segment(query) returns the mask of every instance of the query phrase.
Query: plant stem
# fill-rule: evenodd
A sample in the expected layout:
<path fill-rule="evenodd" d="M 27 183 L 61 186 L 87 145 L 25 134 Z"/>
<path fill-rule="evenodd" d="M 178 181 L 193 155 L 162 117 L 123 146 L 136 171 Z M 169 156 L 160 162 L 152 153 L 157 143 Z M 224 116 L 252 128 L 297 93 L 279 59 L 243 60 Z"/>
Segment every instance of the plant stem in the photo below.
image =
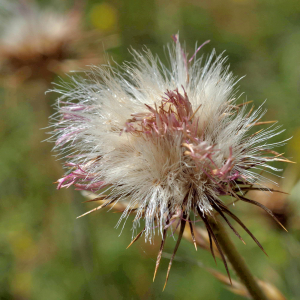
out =
<path fill-rule="evenodd" d="M 254 300 L 268 300 L 254 277 L 251 273 L 242 256 L 240 255 L 225 229 L 220 220 L 216 220 L 212 218 L 210 220 L 210 224 L 219 243 L 228 260 L 231 264 L 236 273 L 247 289 L 250 294 Z"/>

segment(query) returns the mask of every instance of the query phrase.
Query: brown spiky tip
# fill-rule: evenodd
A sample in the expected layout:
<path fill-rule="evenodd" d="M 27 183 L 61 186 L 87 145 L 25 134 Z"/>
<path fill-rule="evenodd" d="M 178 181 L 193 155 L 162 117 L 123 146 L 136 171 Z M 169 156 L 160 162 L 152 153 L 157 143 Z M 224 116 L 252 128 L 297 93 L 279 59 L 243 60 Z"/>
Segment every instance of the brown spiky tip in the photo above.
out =
<path fill-rule="evenodd" d="M 267 255 L 263 247 L 251 232 L 238 217 L 229 210 L 220 200 L 216 199 L 211 200 L 211 204 L 215 211 L 220 215 L 230 228 L 241 241 L 245 244 L 243 239 L 225 215 L 226 214 L 238 223 L 250 236 L 263 252 Z M 216 258 L 213 245 L 215 245 L 222 260 L 226 270 L 229 282 L 232 286 L 232 282 L 227 262 L 226 257 L 211 224 L 210 223 L 210 219 L 202 213 L 198 207 L 197 208 L 198 216 L 201 218 L 207 230 L 209 238 L 210 248 L 213 257 L 216 263 Z M 175 247 L 169 263 L 166 279 L 163 290 L 165 289 L 168 281 L 171 267 L 175 256 L 182 238 L 186 223 L 188 222 L 190 227 L 192 240 L 197 250 L 196 243 L 194 233 L 194 229 L 190 218 L 187 220 L 183 217 L 179 224 L 181 224 L 180 229 Z M 253 200 L 251 200 L 241 195 L 237 195 L 238 199 L 255 205 L 260 207 L 268 213 L 286 230 L 285 228 L 278 220 L 270 210 L 261 204 Z M 159 253 L 157 259 L 155 271 L 154 276 L 155 277 L 160 261 L 165 241 L 166 229 L 164 235 Z"/>
<path fill-rule="evenodd" d="M 197 251 L 197 243 L 200 247 L 206 248 L 196 235 L 199 236 L 199 230 L 194 225 L 187 211 L 184 211 L 185 207 L 183 204 L 182 213 L 180 216 L 177 214 L 169 215 L 167 219 L 163 234 L 159 251 L 157 256 L 153 280 L 154 281 L 159 267 L 166 241 L 168 229 L 174 225 L 175 230 L 180 226 L 178 233 L 178 238 L 169 263 L 165 282 L 163 290 L 165 290 L 169 277 L 172 264 L 182 239 L 182 237 L 186 237 L 187 224 L 190 232 L 188 239 L 191 240 Z M 221 258 L 225 267 L 229 282 L 232 286 L 232 282 L 226 257 L 220 244 L 217 235 L 214 231 L 213 226 L 211 223 L 211 216 L 206 215 L 201 212 L 198 206 L 195 206 L 196 213 L 205 226 L 208 236 L 209 244 L 209 248 L 216 263 L 217 263 L 216 257 Z M 237 216 L 229 210 L 229 208 L 220 199 L 209 198 L 210 203 L 215 211 L 225 222 L 237 237 L 245 244 L 246 244 L 241 236 L 232 224 L 228 217 L 232 219 L 243 228 L 263 252 L 267 255 L 263 247 L 253 234 Z M 235 201 L 242 201 L 252 204 L 261 208 L 271 216 L 283 229 L 287 231 L 286 229 L 275 216 L 272 211 L 259 202 L 246 198 L 245 195 L 250 191 L 270 191 L 285 194 L 287 193 L 278 190 L 265 188 L 259 188 L 252 185 L 245 186 L 245 184 L 241 182 L 241 186 L 232 189 L 232 193 L 231 196 L 235 198 Z M 112 205 L 118 200 L 116 198 L 111 199 L 103 195 L 87 201 L 85 202 L 98 201 L 102 204 L 101 205 L 78 217 L 79 218 L 88 214 Z M 131 246 L 145 233 L 146 227 L 144 227 L 133 239 L 127 248 L 127 249 Z M 133 208 L 132 213 L 137 212 Z M 243 195 L 238 194 L 243 192 Z"/>
<path fill-rule="evenodd" d="M 177 241 L 168 266 L 166 278 L 163 290 L 165 290 L 170 274 L 171 267 L 182 239 L 182 237 L 188 238 L 194 245 L 197 251 L 197 244 L 201 247 L 208 249 L 208 248 L 203 246 L 203 241 L 199 241 L 199 230 L 193 225 L 195 224 L 188 213 L 185 209 L 185 205 L 183 205 L 181 215 L 175 214 L 170 214 L 167 218 L 163 234 L 159 251 L 157 256 L 153 279 L 154 282 L 160 264 L 167 237 L 168 229 L 172 227 L 176 230 L 179 226 Z M 228 278 L 228 282 L 232 285 L 234 283 L 232 282 L 226 257 L 220 244 L 217 235 L 214 231 L 214 227 L 211 223 L 211 217 L 202 213 L 197 205 L 194 206 L 195 213 L 203 223 L 207 231 L 209 241 L 205 242 L 204 243 L 209 243 L 209 248 L 215 261 L 217 263 L 216 257 L 221 258 L 226 270 Z M 210 203 L 216 214 L 220 216 L 237 237 L 245 244 L 245 242 L 241 236 L 232 224 L 229 218 L 233 219 L 237 223 L 243 228 L 263 252 L 267 255 L 263 247 L 260 243 L 246 226 L 221 200 L 210 197 L 209 199 Z M 284 194 L 288 193 L 269 188 L 261 188 L 242 182 L 236 181 L 240 185 L 231 189 L 231 196 L 235 198 L 235 201 L 241 201 L 252 204 L 261 208 L 267 213 L 285 230 L 286 229 L 275 216 L 272 211 L 259 202 L 247 198 L 246 195 L 249 191 L 269 191 Z M 102 204 L 97 207 L 78 217 L 81 217 L 105 207 L 111 206 L 117 201 L 116 197 L 112 199 L 107 196 L 103 195 L 86 201 L 87 202 L 91 202 L 98 201 Z M 146 231 L 146 226 L 133 238 L 127 249 L 135 243 Z M 132 209 L 131 213 L 135 213 L 137 209 Z M 189 237 L 187 237 L 186 233 L 187 229 L 189 232 Z M 119 206 L 118 208 L 122 210 Z"/>

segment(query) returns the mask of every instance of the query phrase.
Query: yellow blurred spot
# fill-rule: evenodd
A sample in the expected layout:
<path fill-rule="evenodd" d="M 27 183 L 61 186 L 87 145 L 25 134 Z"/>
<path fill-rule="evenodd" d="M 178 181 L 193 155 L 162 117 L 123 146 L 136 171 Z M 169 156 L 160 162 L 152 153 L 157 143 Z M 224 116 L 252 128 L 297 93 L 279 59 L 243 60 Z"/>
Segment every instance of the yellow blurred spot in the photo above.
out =
<path fill-rule="evenodd" d="M 300 161 L 300 128 L 296 129 L 293 135 L 293 137 L 289 143 L 289 148 L 292 152 L 293 157 L 292 160 L 298 162 Z"/>
<path fill-rule="evenodd" d="M 21 298 L 26 298 L 30 296 L 30 294 L 32 286 L 32 277 L 31 272 L 18 270 L 14 275 L 14 277 L 12 281 L 11 282 L 11 288 L 13 292 L 13 294 L 17 295 Z"/>
<path fill-rule="evenodd" d="M 113 29 L 117 22 L 117 13 L 115 8 L 111 5 L 106 3 L 101 3 L 103 4 L 98 4 L 93 6 L 90 13 L 90 19 L 93 26 L 103 31 L 108 31 L 112 29 Z"/>
<path fill-rule="evenodd" d="M 37 250 L 36 245 L 30 234 L 25 230 L 21 232 L 12 234 L 10 237 L 10 242 L 11 248 L 14 254 L 17 261 L 22 261 L 24 262 L 29 261 L 34 259 L 37 253 Z"/>

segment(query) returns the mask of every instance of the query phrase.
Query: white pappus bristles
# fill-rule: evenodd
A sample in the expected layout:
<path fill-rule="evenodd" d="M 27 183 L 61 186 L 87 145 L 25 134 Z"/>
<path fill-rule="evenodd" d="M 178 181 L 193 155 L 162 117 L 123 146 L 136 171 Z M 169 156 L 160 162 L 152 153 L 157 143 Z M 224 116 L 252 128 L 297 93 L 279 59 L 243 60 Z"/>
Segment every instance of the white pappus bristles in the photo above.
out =
<path fill-rule="evenodd" d="M 110 204 L 116 201 L 127 201 L 128 205 L 121 218 L 125 220 L 130 212 L 136 213 L 133 229 L 138 228 L 142 220 L 145 224 L 144 232 L 146 240 L 151 241 L 155 232 L 160 232 L 163 240 L 161 248 L 163 248 L 166 230 L 175 221 L 183 227 L 192 214 L 201 218 L 208 229 L 209 235 L 214 237 L 206 218 L 215 210 L 223 217 L 225 212 L 244 226 L 236 216 L 232 214 L 221 200 L 220 196 L 227 195 L 252 204 L 260 205 L 244 196 L 243 191 L 257 187 L 262 188 L 262 176 L 252 169 L 277 171 L 269 163 L 276 160 L 289 161 L 272 149 L 284 143 L 270 143 L 269 139 L 281 133 L 280 126 L 273 124 L 251 135 L 249 132 L 252 127 L 266 123 L 260 121 L 265 112 L 262 108 L 247 110 L 247 103 L 237 104 L 235 86 L 237 82 L 224 64 L 227 60 L 221 55 L 217 57 L 214 51 L 205 62 L 203 57 L 196 58 L 199 47 L 190 60 L 179 42 L 178 36 L 174 36 L 174 44 L 168 47 L 170 62 L 170 68 L 163 65 L 160 60 L 147 49 L 142 53 L 132 50 L 134 62 L 124 64 L 116 69 L 109 66 L 94 68 L 85 73 L 85 78 L 71 77 L 72 82 L 60 85 L 55 91 L 61 94 L 56 106 L 57 112 L 52 117 L 52 137 L 56 143 L 55 149 L 66 155 L 68 171 L 64 177 L 58 180 L 58 188 L 73 186 L 80 190 L 86 190 L 106 196 Z"/>

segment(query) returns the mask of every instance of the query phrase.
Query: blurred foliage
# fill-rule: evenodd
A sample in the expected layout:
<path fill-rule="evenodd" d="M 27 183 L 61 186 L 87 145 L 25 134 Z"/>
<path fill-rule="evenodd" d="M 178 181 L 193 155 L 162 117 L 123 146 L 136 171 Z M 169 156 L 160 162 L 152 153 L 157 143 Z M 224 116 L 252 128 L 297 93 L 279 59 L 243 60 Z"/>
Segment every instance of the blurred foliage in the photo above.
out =
<path fill-rule="evenodd" d="M 210 253 L 200 249 L 196 252 L 190 243 L 183 241 L 178 251 L 180 261 L 174 261 L 167 289 L 162 293 L 168 261 L 163 259 L 154 284 L 152 278 L 159 245 L 159 238 L 152 246 L 139 241 L 127 251 L 126 247 L 131 239 L 131 218 L 127 222 L 120 236 L 121 228 L 114 228 L 120 216 L 116 213 L 102 211 L 77 220 L 76 217 L 91 208 L 93 204 L 82 204 L 83 199 L 79 192 L 68 190 L 57 191 L 53 183 L 63 174 L 60 164 L 50 153 L 52 145 L 40 142 L 47 138 L 46 131 L 40 129 L 47 126 L 47 118 L 52 112 L 51 105 L 55 98 L 54 94 L 44 94 L 57 77 L 37 78 L 28 82 L 13 80 L 7 74 L 1 77 L 0 104 L 0 170 L 0 299 L 67 300 L 92 299 L 244 299 L 227 290 L 211 275 L 196 264 L 191 263 L 191 258 L 224 273 L 224 269 L 221 263 L 216 267 Z M 185 0 L 151 0 L 145 1 L 129 0 L 91 1 L 76 1 L 81 7 L 86 35 L 93 31 L 93 52 L 100 62 L 106 60 L 103 49 L 118 62 L 131 59 L 127 49 L 131 46 L 140 50 L 145 45 L 166 61 L 163 45 L 171 42 L 170 35 L 179 32 L 190 53 L 194 52 L 195 42 L 212 41 L 200 51 L 209 54 L 214 47 L 218 54 L 225 50 L 232 70 L 237 77 L 248 75 L 239 83 L 242 94 L 241 99 L 253 100 L 257 106 L 267 98 L 266 106 L 269 111 L 264 119 L 279 120 L 286 130 L 278 139 L 284 139 L 294 135 L 294 139 L 282 150 L 290 159 L 300 161 L 300 104 L 299 100 L 300 82 L 299 54 L 300 50 L 300 6 L 298 0 L 263 0 L 259 1 L 243 0 Z M 232 208 L 265 247 L 270 258 L 265 256 L 249 237 L 243 234 L 246 246 L 233 237 L 240 251 L 253 272 L 257 277 L 273 284 L 289 299 L 300 299 L 300 223 L 299 218 L 300 196 L 299 165 L 288 170 L 292 175 L 293 186 L 288 187 L 290 194 L 286 199 L 291 203 L 293 214 L 286 233 L 272 225 L 267 218 L 256 209 L 242 203 Z M 54 0 L 39 2 L 44 6 L 59 10 L 60 2 Z M 172 252 L 175 242 L 169 239 L 166 246 L 166 252 Z M 68 0 L 62 9 L 71 9 L 73 3 Z"/>

